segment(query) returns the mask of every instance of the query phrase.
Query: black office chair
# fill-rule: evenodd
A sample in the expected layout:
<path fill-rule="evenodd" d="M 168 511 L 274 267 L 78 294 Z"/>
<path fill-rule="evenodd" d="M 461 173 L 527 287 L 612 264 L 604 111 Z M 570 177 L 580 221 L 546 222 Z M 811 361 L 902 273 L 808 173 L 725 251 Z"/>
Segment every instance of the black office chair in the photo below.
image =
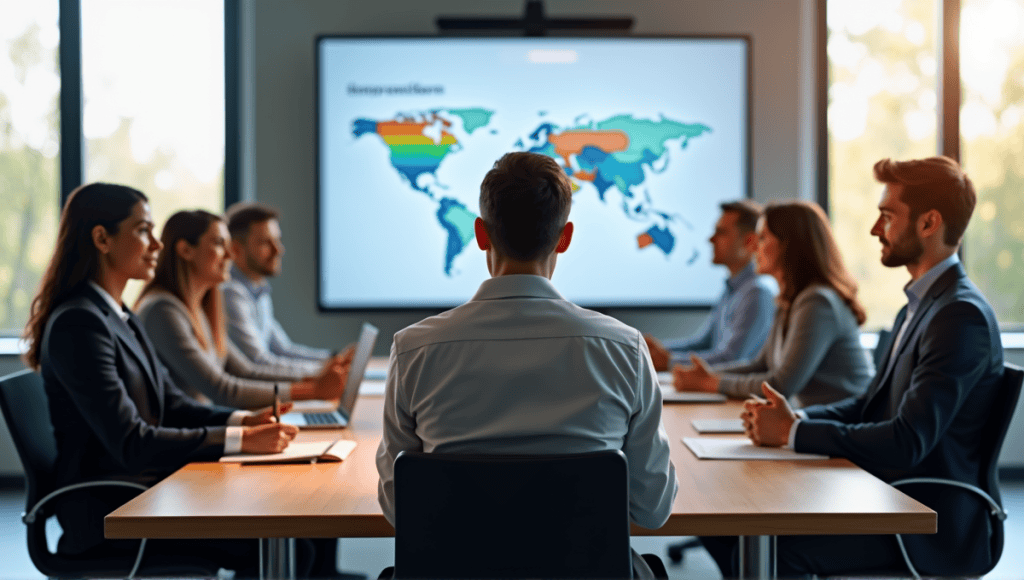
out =
<path fill-rule="evenodd" d="M 992 525 L 991 552 L 993 556 L 991 567 L 982 573 L 990 572 L 1000 559 L 1004 544 L 1004 531 L 1003 522 L 1008 514 L 1001 506 L 998 477 L 998 460 L 1006 434 L 1013 417 L 1024 383 L 1024 369 L 1006 362 L 999 391 L 996 396 L 990 416 L 991 429 L 984 434 L 981 446 L 985 454 L 982 465 L 982 479 L 980 487 L 956 481 L 939 478 L 909 478 L 890 483 L 895 487 L 914 484 L 933 484 L 954 486 L 972 491 L 984 499 L 989 505 Z M 921 578 L 906 550 L 901 536 L 897 534 L 896 537 L 906 564 L 914 578 Z"/>
<path fill-rule="evenodd" d="M 402 452 L 395 461 L 395 578 L 629 578 L 632 572 L 628 507 L 628 470 L 624 455 L 618 450 L 582 454 L 527 456 L 466 455 Z"/>
<path fill-rule="evenodd" d="M 137 483 L 118 481 L 95 481 L 77 484 L 56 489 L 54 469 L 57 451 L 42 379 L 37 373 L 26 370 L 0 378 L 0 407 L 24 469 L 26 484 L 26 512 L 22 518 L 27 527 L 26 531 L 28 552 L 33 563 L 40 572 L 51 577 L 131 577 L 136 575 L 157 576 L 179 575 L 198 576 L 213 576 L 217 572 L 190 560 L 187 555 L 177 556 L 170 560 L 163 556 L 158 557 L 159 561 L 147 561 L 140 567 L 144 556 L 145 540 L 141 540 L 139 550 L 134 561 L 106 556 L 87 557 L 70 557 L 49 552 L 46 536 L 46 521 L 52 514 L 52 500 L 57 497 L 91 487 L 119 487 L 143 490 L 147 488 Z"/>

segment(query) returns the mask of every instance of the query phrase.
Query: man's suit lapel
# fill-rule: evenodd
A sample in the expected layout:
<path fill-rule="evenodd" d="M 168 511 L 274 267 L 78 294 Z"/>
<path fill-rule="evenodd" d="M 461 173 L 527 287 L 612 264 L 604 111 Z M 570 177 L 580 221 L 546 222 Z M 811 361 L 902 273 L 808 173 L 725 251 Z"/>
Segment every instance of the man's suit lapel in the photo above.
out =
<path fill-rule="evenodd" d="M 888 379 L 891 372 L 890 365 L 890 361 L 893 356 L 893 343 L 897 338 L 897 334 L 905 319 L 907 311 L 907 306 L 904 306 L 898 313 L 894 322 L 887 345 L 882 346 L 884 347 L 883 356 L 879 362 L 879 366 L 876 370 L 877 375 L 876 380 L 871 385 L 868 395 L 868 403 L 870 403 Z"/>
<path fill-rule="evenodd" d="M 875 382 L 864 407 L 865 411 L 873 403 L 878 394 L 889 389 L 883 388 L 891 384 L 892 375 L 895 371 L 899 359 L 910 345 L 917 340 L 917 334 L 921 322 L 927 315 L 937 298 L 943 294 L 960 278 L 966 275 L 961 264 L 955 264 L 940 276 L 930 287 L 920 303 L 902 336 L 902 340 L 893 354 L 891 344 L 880 364 L 884 373 L 879 381 Z M 896 340 L 906 315 L 907 307 L 904 307 L 897 316 L 893 328 L 893 340 Z M 897 359 L 890 366 L 890 356 Z"/>

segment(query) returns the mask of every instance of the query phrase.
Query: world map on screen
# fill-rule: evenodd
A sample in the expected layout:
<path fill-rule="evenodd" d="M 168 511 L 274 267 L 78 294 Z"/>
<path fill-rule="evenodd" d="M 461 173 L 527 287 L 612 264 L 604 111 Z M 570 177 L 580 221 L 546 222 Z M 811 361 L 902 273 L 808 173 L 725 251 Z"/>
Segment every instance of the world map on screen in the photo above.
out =
<path fill-rule="evenodd" d="M 675 228 L 681 227 L 681 215 L 659 209 L 657 201 L 658 193 L 647 187 L 647 174 L 661 174 L 673 161 L 670 148 L 685 152 L 691 140 L 713 130 L 703 123 L 687 123 L 668 118 L 646 119 L 623 113 L 597 121 L 584 114 L 563 125 L 548 121 L 546 112 L 540 110 L 538 123 L 512 144 L 510 148 L 548 155 L 557 161 L 570 177 L 574 195 L 593 194 L 606 206 L 610 203 L 608 192 L 614 189 L 619 194 L 614 203 L 622 218 L 637 223 L 636 251 L 659 251 L 669 256 L 676 248 Z M 390 164 L 413 193 L 422 194 L 437 202 L 434 217 L 447 234 L 443 266 L 445 275 L 451 277 L 455 260 L 474 240 L 474 222 L 477 215 L 466 203 L 447 194 L 447 186 L 438 180 L 437 171 L 448 157 L 473 146 L 474 133 L 482 129 L 497 133 L 490 125 L 495 111 L 484 108 L 440 108 L 423 111 L 398 113 L 387 119 L 356 118 L 352 123 L 352 134 L 357 138 L 375 134 L 386 147 Z"/>

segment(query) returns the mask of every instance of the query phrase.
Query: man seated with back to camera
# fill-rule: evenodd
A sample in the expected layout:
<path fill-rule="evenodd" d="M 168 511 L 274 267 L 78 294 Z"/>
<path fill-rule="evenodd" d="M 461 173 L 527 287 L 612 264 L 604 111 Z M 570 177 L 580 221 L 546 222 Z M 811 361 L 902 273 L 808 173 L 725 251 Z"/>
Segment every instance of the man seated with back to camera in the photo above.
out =
<path fill-rule="evenodd" d="M 747 360 L 755 357 L 768 336 L 772 323 L 778 289 L 773 279 L 756 271 L 754 258 L 758 245 L 756 226 L 763 212 L 760 204 L 750 200 L 739 200 L 721 204 L 722 213 L 709 240 L 712 246 L 712 263 L 724 266 L 730 271 L 725 290 L 700 329 L 691 336 L 661 342 L 649 334 L 644 335 L 657 371 L 668 371 L 678 363 L 689 363 L 693 355 L 712 365 Z"/>
<path fill-rule="evenodd" d="M 765 384 L 766 405 L 748 401 L 742 416 L 748 436 L 757 444 L 768 446 L 790 445 L 795 451 L 845 457 L 886 482 L 913 477 L 938 477 L 978 486 L 982 477 L 982 444 L 1003 371 L 1003 351 L 996 317 L 983 295 L 968 278 L 956 254 L 977 200 L 973 185 L 955 161 L 945 156 L 900 162 L 884 159 L 874 165 L 874 176 L 885 185 L 879 205 L 880 215 L 870 232 L 881 241 L 881 262 L 888 267 L 905 266 L 912 277 L 904 289 L 909 302 L 894 319 L 893 338 L 865 395 L 828 405 L 816 406 L 793 412 L 783 398 Z M 937 534 L 903 535 L 909 557 L 921 574 L 943 576 L 978 576 L 995 566 L 990 547 L 992 530 L 987 503 L 970 491 L 945 485 L 915 484 L 899 488 L 938 513 Z M 906 566 L 894 535 L 780 536 L 777 541 L 779 575 L 812 574 L 822 575 L 906 572 Z M 702 539 L 727 577 L 735 571 L 735 539 L 707 538 Z"/>
<path fill-rule="evenodd" d="M 653 365 L 641 333 L 612 318 L 578 307 L 561 296 L 550 281 L 558 255 L 569 248 L 574 225 L 567 221 L 571 205 L 570 183 L 564 171 L 551 157 L 525 152 L 508 154 L 499 159 L 483 180 L 475 232 L 478 246 L 485 252 L 490 276 L 468 303 L 400 330 L 394 337 L 387 376 L 382 439 L 377 455 L 380 504 L 388 521 L 395 523 L 394 460 L 402 450 L 435 453 L 538 454 L 580 453 L 614 449 L 624 452 L 629 466 L 630 519 L 638 525 L 656 530 L 669 518 L 678 486 L 661 417 L 662 402 Z M 633 570 L 643 578 L 653 575 L 644 560 L 633 553 Z"/>

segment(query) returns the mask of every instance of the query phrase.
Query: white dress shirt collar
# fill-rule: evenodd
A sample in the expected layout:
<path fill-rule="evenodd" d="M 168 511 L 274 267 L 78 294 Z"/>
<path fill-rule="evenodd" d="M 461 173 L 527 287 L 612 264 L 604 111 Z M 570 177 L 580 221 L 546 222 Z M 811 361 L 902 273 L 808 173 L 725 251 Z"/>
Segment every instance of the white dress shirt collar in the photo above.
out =
<path fill-rule="evenodd" d="M 954 253 L 952 255 L 935 265 L 917 280 L 907 284 L 904 290 L 912 310 L 916 309 L 916 305 L 920 302 L 937 279 L 950 268 L 959 262 L 958 254 Z"/>
<path fill-rule="evenodd" d="M 119 305 L 115 299 L 101 286 L 93 280 L 89 280 L 88 282 L 100 295 L 111 308 L 121 319 L 123 321 L 127 322 L 129 315 L 122 305 Z"/>
<path fill-rule="evenodd" d="M 549 279 L 535 275 L 507 275 L 489 278 L 483 282 L 472 299 L 473 301 L 528 297 L 561 300 L 566 300 L 555 288 Z"/>

